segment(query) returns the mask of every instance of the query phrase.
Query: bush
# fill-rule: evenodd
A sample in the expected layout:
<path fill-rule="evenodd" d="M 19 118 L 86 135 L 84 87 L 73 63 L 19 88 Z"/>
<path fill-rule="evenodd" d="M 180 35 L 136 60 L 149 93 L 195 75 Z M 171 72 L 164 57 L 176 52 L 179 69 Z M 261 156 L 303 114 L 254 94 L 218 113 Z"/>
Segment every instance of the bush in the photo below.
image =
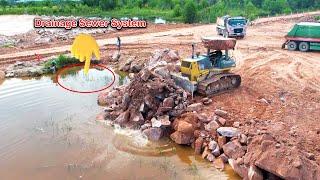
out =
<path fill-rule="evenodd" d="M 173 17 L 177 17 L 181 16 L 182 12 L 181 13 L 181 8 L 179 4 L 178 4 L 174 7 L 173 12 Z"/>
<path fill-rule="evenodd" d="M 63 55 L 60 55 L 56 58 L 54 58 L 45 62 L 44 67 L 44 68 L 48 70 L 53 64 L 55 64 L 57 69 L 59 69 L 67 65 L 79 63 L 79 59 L 78 61 L 76 58 Z"/>
<path fill-rule="evenodd" d="M 183 18 L 184 16 L 184 22 L 187 23 L 191 23 L 189 24 L 196 22 L 197 18 L 197 10 L 196 5 L 194 1 L 189 0 L 189 2 L 188 0 L 184 7 Z"/>

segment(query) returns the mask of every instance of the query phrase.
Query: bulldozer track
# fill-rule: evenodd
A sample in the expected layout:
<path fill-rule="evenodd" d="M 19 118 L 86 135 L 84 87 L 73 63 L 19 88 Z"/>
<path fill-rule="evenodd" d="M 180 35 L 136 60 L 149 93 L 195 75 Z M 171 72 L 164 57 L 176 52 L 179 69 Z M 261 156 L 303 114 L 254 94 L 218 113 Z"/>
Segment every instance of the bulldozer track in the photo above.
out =
<path fill-rule="evenodd" d="M 222 92 L 223 92 L 234 89 L 240 86 L 241 82 L 241 77 L 242 76 L 230 73 L 229 73 L 227 74 L 221 74 L 217 75 L 213 78 L 200 82 L 198 86 L 198 92 L 203 95 L 208 96 L 221 93 Z"/>

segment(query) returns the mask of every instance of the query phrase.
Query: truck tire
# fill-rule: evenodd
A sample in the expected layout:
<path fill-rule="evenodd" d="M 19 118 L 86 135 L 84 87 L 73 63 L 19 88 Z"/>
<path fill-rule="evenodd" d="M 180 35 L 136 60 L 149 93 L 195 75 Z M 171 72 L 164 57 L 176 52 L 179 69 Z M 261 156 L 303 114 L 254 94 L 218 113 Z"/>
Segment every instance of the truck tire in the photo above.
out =
<path fill-rule="evenodd" d="M 228 38 L 229 36 L 227 31 L 223 31 L 223 37 Z"/>
<path fill-rule="evenodd" d="M 300 42 L 299 45 L 299 50 L 303 52 L 305 52 L 309 51 L 310 46 L 308 42 Z"/>
<path fill-rule="evenodd" d="M 287 45 L 288 49 L 288 50 L 293 51 L 297 50 L 297 43 L 294 41 L 290 41 L 290 43 L 289 41 Z"/>
<path fill-rule="evenodd" d="M 217 35 L 221 35 L 220 30 L 221 29 L 217 28 L 216 27 Z"/>

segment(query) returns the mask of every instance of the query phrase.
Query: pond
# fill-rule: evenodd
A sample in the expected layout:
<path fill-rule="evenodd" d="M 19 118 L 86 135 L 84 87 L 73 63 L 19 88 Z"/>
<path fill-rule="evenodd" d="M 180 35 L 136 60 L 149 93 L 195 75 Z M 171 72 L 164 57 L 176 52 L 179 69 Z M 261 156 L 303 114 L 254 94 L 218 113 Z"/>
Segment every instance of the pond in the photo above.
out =
<path fill-rule="evenodd" d="M 240 179 L 233 172 L 229 166 L 225 172 L 216 171 L 210 163 L 193 154 L 193 150 L 189 147 L 175 145 L 169 139 L 165 139 L 160 142 L 154 143 L 149 142 L 137 131 L 122 129 L 118 127 L 110 127 L 107 123 L 95 122 L 96 115 L 104 108 L 97 105 L 97 93 L 85 94 L 71 92 L 64 89 L 58 85 L 54 76 L 44 76 L 39 78 L 23 79 L 13 78 L 0 82 L 0 169 L 1 179 Z M 91 83 L 95 80 L 99 81 L 106 74 L 96 70 L 90 71 L 96 79 L 89 78 L 87 83 L 82 68 L 60 77 L 62 81 L 72 87 L 95 88 L 101 83 Z M 115 79 L 115 85 L 123 83 L 127 80 L 116 74 Z"/>

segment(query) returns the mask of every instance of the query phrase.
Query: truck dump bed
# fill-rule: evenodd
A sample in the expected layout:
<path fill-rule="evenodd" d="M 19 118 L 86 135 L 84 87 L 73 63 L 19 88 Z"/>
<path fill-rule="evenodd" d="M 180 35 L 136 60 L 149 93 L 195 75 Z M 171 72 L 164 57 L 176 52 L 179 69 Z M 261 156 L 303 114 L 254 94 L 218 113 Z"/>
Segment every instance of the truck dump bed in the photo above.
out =
<path fill-rule="evenodd" d="M 320 23 L 303 22 L 295 25 L 292 30 L 288 33 L 286 37 L 296 37 L 309 38 L 313 38 L 320 39 Z"/>
<path fill-rule="evenodd" d="M 202 37 L 202 41 L 205 48 L 216 50 L 223 50 L 234 49 L 234 48 L 236 44 L 236 39 L 232 38 L 214 37 Z"/>

